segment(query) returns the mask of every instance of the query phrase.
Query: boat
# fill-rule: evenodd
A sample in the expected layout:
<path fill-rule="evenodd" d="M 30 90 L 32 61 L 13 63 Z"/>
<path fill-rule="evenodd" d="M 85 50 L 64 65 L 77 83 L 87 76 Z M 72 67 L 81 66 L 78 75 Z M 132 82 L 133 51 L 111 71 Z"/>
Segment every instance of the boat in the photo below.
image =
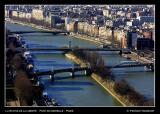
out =
<path fill-rule="evenodd" d="M 151 71 L 146 67 L 148 66 L 144 66 L 144 70 L 147 71 Z"/>
<path fill-rule="evenodd" d="M 144 70 L 147 72 L 153 72 L 155 70 L 150 66 L 144 66 Z"/>
<path fill-rule="evenodd" d="M 49 97 L 47 92 L 43 92 L 43 97 L 45 102 L 47 106 L 60 106 L 60 104 L 59 104 L 54 100 L 56 99 L 52 99 Z"/>

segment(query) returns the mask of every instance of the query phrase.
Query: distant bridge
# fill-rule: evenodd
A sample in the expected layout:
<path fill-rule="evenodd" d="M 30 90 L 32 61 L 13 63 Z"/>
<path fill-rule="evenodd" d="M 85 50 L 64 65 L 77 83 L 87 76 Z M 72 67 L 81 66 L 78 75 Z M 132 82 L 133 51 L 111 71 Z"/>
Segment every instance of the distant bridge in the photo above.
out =
<path fill-rule="evenodd" d="M 138 67 L 145 66 L 143 67 L 147 66 L 145 67 L 151 70 L 149 71 L 153 71 L 154 69 L 153 63 L 145 63 L 147 64 L 143 63 L 142 63 L 134 61 L 124 61 L 114 66 L 106 66 L 106 67 L 111 69 L 114 68 L 121 68 L 134 67 Z"/>
<path fill-rule="evenodd" d="M 27 48 L 27 50 L 32 51 L 68 51 L 79 50 L 92 51 L 123 51 L 120 49 L 116 49 L 102 48 L 76 48 L 78 49 L 72 48 Z"/>
<path fill-rule="evenodd" d="M 64 31 L 13 31 L 9 33 L 12 34 L 21 34 L 34 33 L 52 33 L 53 35 L 62 34 L 70 34 L 70 32 Z"/>
<path fill-rule="evenodd" d="M 81 50 L 82 52 L 82 50 L 85 51 L 114 51 L 117 52 L 115 51 L 119 52 L 120 56 L 122 53 L 130 53 L 130 51 L 125 49 L 110 48 L 75 48 L 77 49 L 73 48 L 52 48 L 46 47 L 48 48 L 17 48 L 17 51 L 62 51 L 67 52 L 76 50 L 75 51 Z"/>
<path fill-rule="evenodd" d="M 51 71 L 52 70 L 48 71 L 38 71 L 33 74 L 37 76 L 50 75 L 51 80 L 54 81 L 54 75 L 58 73 L 69 72 L 71 75 L 73 79 L 75 76 L 75 72 L 80 71 L 85 71 L 85 75 L 88 75 L 86 76 L 91 75 L 91 69 L 87 67 L 76 67 L 74 68 L 66 68 L 53 70 Z"/>

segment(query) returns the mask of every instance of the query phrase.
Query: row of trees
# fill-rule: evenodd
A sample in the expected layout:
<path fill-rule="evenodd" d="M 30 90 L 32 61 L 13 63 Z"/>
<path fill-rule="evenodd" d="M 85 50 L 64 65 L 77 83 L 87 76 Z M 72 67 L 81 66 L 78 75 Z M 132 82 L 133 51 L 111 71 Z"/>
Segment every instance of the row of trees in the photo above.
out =
<path fill-rule="evenodd" d="M 42 88 L 38 86 L 34 86 L 34 84 L 30 81 L 29 77 L 32 77 L 28 75 L 28 70 L 27 72 L 26 67 L 25 65 L 27 64 L 23 56 L 22 52 L 16 51 L 17 45 L 15 45 L 19 42 L 17 42 L 17 38 L 7 36 L 11 33 L 10 32 L 7 28 L 6 31 L 6 43 L 7 41 L 6 46 L 7 47 L 9 48 L 6 53 L 6 86 L 12 85 L 14 88 L 13 90 L 9 89 L 6 90 L 6 95 L 7 101 L 10 100 L 15 100 L 18 98 L 21 106 L 29 106 L 33 104 L 33 100 L 42 95 L 43 88 Z M 14 75 L 15 72 L 15 77 Z M 9 80 L 9 84 L 8 82 Z"/>
<path fill-rule="evenodd" d="M 22 54 L 20 53 L 18 54 L 16 54 L 13 58 L 13 65 L 16 72 L 16 75 L 14 81 L 15 93 L 18 98 L 19 98 L 20 104 L 22 106 L 29 106 L 33 104 L 33 100 L 41 96 L 42 96 L 42 92 L 43 90 L 42 88 L 38 86 L 34 86 L 34 84 L 30 81 L 29 77 L 32 77 L 30 76 L 29 75 L 25 69 L 23 69 L 24 65 L 23 63 L 24 61 L 22 58 Z"/>
<path fill-rule="evenodd" d="M 147 100 L 144 96 L 139 93 L 132 87 L 124 80 L 120 80 L 120 81 L 115 82 L 114 88 L 115 92 L 123 96 L 125 96 L 129 99 L 127 100 L 137 106 L 153 106 L 154 104 L 153 100 Z"/>
<path fill-rule="evenodd" d="M 113 79 L 113 76 L 111 75 L 111 71 L 105 67 L 105 64 L 103 58 L 102 60 L 102 55 L 101 57 L 98 53 L 94 52 L 92 52 L 80 50 L 77 48 L 79 47 L 75 47 L 73 51 L 71 52 L 80 59 L 89 64 L 92 70 L 92 72 L 94 72 L 100 76 L 104 79 L 106 78 L 109 79 Z"/>
<path fill-rule="evenodd" d="M 110 79 L 114 80 L 113 75 L 111 75 L 111 72 L 109 68 L 108 70 L 105 66 L 104 60 L 101 58 L 103 57 L 98 54 L 99 53 L 94 52 L 79 50 L 78 47 L 74 47 L 73 51 L 71 52 L 80 59 L 87 63 L 89 63 L 90 66 L 93 72 L 94 72 L 100 76 L 101 76 L 102 79 Z M 114 85 L 114 86 L 113 90 L 114 89 L 116 93 L 120 94 L 121 96 L 125 96 L 128 100 L 128 101 L 137 106 L 153 106 L 154 104 L 153 99 L 147 99 L 142 95 L 139 93 L 124 80 L 119 80 L 121 81 L 116 81 Z"/>

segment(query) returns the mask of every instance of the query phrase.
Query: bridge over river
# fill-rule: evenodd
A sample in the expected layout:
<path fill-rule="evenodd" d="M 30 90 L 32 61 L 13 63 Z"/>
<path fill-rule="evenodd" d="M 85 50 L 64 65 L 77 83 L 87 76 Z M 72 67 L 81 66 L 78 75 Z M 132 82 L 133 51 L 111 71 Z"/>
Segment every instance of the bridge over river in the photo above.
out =
<path fill-rule="evenodd" d="M 71 75 L 73 79 L 75 76 L 75 72 L 80 71 L 85 71 L 85 74 L 83 74 L 87 76 L 91 75 L 91 69 L 87 67 L 74 67 L 72 68 L 66 68 L 53 70 L 43 71 L 38 71 L 34 72 L 34 75 L 39 76 L 50 75 L 50 78 L 53 82 L 54 80 L 54 75 L 58 73 L 69 72 Z"/>
<path fill-rule="evenodd" d="M 78 78 L 71 79 L 73 78 L 67 78 L 70 76 L 67 72 L 61 73 L 62 74 L 58 73 L 55 75 L 55 81 L 53 82 L 50 81 L 49 76 L 42 76 L 38 77 L 41 82 L 46 85 L 45 90 L 48 94 L 48 95 L 57 100 L 58 103 L 62 104 L 62 106 L 121 106 L 121 104 L 120 104 L 114 100 L 110 94 L 108 93 L 96 83 L 93 79 L 88 76 L 81 75 L 82 73 L 77 71 L 74 76 Z M 113 67 L 113 74 L 115 75 L 115 79 L 118 80 L 125 79 L 133 87 L 139 92 L 144 95 L 148 98 L 154 98 L 154 72 L 139 72 L 139 71 L 139 67 L 135 67 L 135 68 L 138 72 L 125 72 L 125 70 L 119 71 L 121 70 L 115 69 L 115 71 Z M 55 47 L 59 47 L 67 45 L 70 40 L 72 42 L 72 46 L 78 46 L 82 48 L 99 48 L 99 44 L 76 38 L 70 38 L 70 36 L 66 35 L 55 35 L 54 37 L 51 35 L 44 35 L 40 37 L 37 37 L 37 35 L 42 35 L 41 33 L 37 33 L 36 35 L 32 35 L 22 34 L 21 35 L 25 40 L 28 44 L 45 45 Z M 63 65 L 58 66 L 58 64 L 70 64 L 74 65 L 74 63 L 66 58 L 63 54 L 53 54 L 47 53 L 49 54 L 40 53 L 42 54 L 34 54 L 34 56 L 36 60 L 45 61 L 49 61 L 44 63 L 50 65 L 43 65 L 36 63 L 35 66 L 36 69 L 44 69 L 45 71 L 49 70 L 52 71 L 52 68 L 50 64 L 56 69 L 53 70 L 60 69 L 64 69 L 70 65 Z M 113 52 L 106 51 L 107 54 L 101 55 L 105 61 L 105 65 L 111 66 L 115 66 L 116 65 L 122 61 L 126 61 L 127 59 L 117 54 L 108 54 Z M 7 28 L 13 31 L 15 30 L 20 31 L 37 31 L 34 28 L 25 26 L 17 25 L 19 24 L 6 23 Z M 54 64 L 56 64 L 55 68 Z"/>
<path fill-rule="evenodd" d="M 109 51 L 113 52 L 111 51 L 118 52 L 119 52 L 120 56 L 122 53 L 126 53 L 131 52 L 129 50 L 117 48 L 79 48 L 69 47 L 71 48 L 63 47 L 59 47 L 51 48 L 53 47 L 48 47 L 46 48 L 17 48 L 17 50 L 22 51 L 62 51 L 66 52 L 73 51 Z"/>
<path fill-rule="evenodd" d="M 117 68 L 121 68 L 134 67 L 141 67 L 141 66 L 147 69 L 144 70 L 148 71 L 152 71 L 153 73 L 154 69 L 154 64 L 152 63 L 142 63 L 135 61 L 122 61 L 122 62 L 116 65 L 112 66 L 105 66 L 108 68 L 112 68 L 110 69 Z"/>

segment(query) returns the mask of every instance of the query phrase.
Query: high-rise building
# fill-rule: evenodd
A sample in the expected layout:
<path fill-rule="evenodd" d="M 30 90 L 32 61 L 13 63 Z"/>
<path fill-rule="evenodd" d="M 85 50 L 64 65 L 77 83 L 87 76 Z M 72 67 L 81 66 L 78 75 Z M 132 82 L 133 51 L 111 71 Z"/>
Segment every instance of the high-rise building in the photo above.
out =
<path fill-rule="evenodd" d="M 127 35 L 127 48 L 136 48 L 137 44 L 137 33 L 135 32 L 128 32 Z"/>
<path fill-rule="evenodd" d="M 60 16 L 55 15 L 51 15 L 51 27 L 56 27 L 56 24 L 62 23 L 66 22 L 59 17 Z"/>

